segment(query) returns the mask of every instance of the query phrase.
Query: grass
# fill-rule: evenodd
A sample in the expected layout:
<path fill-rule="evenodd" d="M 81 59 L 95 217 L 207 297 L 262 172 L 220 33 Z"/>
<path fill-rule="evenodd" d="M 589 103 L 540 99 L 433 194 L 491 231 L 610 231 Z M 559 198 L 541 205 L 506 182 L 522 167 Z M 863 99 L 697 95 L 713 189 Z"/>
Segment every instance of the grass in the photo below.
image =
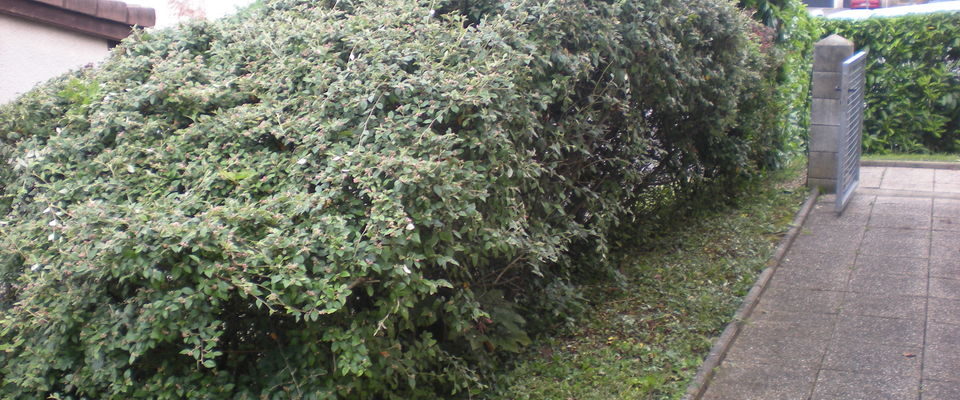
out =
<path fill-rule="evenodd" d="M 862 160 L 879 161 L 921 161 L 944 162 L 960 162 L 960 154 L 950 153 L 917 154 L 916 154 L 862 154 Z"/>
<path fill-rule="evenodd" d="M 495 399 L 574 399 L 578 400 L 641 399 L 679 399 L 711 347 L 711 342 L 731 319 L 760 272 L 764 268 L 807 193 L 803 185 L 802 172 L 805 160 L 797 160 L 790 168 L 755 182 L 742 191 L 735 206 L 671 217 L 671 226 L 656 236 L 621 245 L 614 262 L 619 263 L 622 280 L 602 280 L 587 286 L 586 297 L 591 301 L 591 309 L 579 324 L 560 335 L 538 339 L 504 379 L 507 385 Z"/>

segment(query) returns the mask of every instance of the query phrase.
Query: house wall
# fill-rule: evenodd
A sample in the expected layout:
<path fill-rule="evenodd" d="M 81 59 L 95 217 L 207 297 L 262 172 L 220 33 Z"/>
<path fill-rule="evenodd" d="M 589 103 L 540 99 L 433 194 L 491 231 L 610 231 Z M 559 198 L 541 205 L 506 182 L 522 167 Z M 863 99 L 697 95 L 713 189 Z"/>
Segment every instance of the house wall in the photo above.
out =
<path fill-rule="evenodd" d="M 8 102 L 30 89 L 36 84 L 87 64 L 102 61 L 109 53 L 109 41 L 11 16 L 0 14 L 0 104 Z"/>

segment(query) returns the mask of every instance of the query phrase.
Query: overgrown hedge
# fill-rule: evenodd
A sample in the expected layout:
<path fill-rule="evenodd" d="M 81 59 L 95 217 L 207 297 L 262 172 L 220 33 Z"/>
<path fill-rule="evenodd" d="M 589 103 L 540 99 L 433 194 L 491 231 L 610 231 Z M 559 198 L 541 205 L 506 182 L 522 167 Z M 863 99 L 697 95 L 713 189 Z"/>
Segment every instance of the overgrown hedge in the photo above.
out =
<path fill-rule="evenodd" d="M 893 18 L 871 18 L 859 21 L 843 20 L 826 20 L 826 34 L 836 33 L 853 41 L 859 49 L 868 49 L 867 82 L 865 121 L 863 141 L 865 151 L 875 153 L 898 152 L 918 153 L 937 152 L 960 152 L 960 12 L 944 12 L 932 14 L 912 15 Z"/>
<path fill-rule="evenodd" d="M 573 273 L 605 273 L 606 237 L 611 228 L 630 217 L 649 189 L 664 185 L 694 188 L 711 181 L 730 182 L 773 164 L 791 139 L 777 115 L 787 108 L 776 90 L 780 54 L 763 45 L 774 41 L 730 3 L 701 0 L 555 1 L 482 2 L 394 0 L 325 2 L 277 0 L 230 20 L 135 35 L 121 44 L 104 66 L 55 80 L 0 109 L 0 278 L 0 396 L 7 398 L 436 398 L 481 391 L 492 362 L 527 343 L 530 330 L 574 313 L 578 299 L 567 280 Z M 586 255 L 599 262 L 587 265 L 571 261 Z"/>

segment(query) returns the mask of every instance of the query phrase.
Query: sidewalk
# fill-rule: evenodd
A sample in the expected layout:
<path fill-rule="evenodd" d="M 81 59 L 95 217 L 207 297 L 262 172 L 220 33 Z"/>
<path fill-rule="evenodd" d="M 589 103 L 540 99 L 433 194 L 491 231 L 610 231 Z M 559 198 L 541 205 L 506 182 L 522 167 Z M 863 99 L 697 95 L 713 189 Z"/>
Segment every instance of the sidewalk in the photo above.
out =
<path fill-rule="evenodd" d="M 701 398 L 710 400 L 841 399 L 879 400 L 883 399 L 940 400 L 960 399 L 960 170 L 862 167 L 860 187 L 841 218 L 833 210 L 833 196 L 822 196 L 807 218 L 800 233 L 782 261 Z"/>

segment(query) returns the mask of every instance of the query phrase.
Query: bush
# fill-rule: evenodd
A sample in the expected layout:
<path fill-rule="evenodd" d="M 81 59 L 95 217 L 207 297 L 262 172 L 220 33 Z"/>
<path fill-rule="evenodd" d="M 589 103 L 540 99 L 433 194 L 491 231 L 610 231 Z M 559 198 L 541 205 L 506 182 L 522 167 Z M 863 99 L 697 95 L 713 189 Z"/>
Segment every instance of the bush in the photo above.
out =
<path fill-rule="evenodd" d="M 751 175 L 781 150 L 760 130 L 738 124 L 775 111 L 764 107 L 766 59 L 752 23 L 729 4 L 705 1 L 647 0 L 617 2 L 431 2 L 408 0 L 317 2 L 277 0 L 222 23 L 194 23 L 175 30 L 138 33 L 121 44 L 104 66 L 55 80 L 0 109 L 0 181 L 0 272 L 5 286 L 0 289 L 0 392 L 6 398 L 435 398 L 481 390 L 494 361 L 526 344 L 538 324 L 568 317 L 578 305 L 570 274 L 605 271 L 606 264 L 575 265 L 573 256 L 604 257 L 608 231 L 630 215 L 648 190 L 664 184 L 684 186 Z"/>
<path fill-rule="evenodd" d="M 752 12 L 754 19 L 760 23 L 753 28 L 758 36 L 766 38 L 761 45 L 766 51 L 769 67 L 765 70 L 763 80 L 765 94 L 754 98 L 755 103 L 743 108 L 753 111 L 754 120 L 741 122 L 741 126 L 751 127 L 761 132 L 758 136 L 766 140 L 764 165 L 770 167 L 781 167 L 781 161 L 803 150 L 808 136 L 811 98 L 810 93 L 813 43 L 820 35 L 821 26 L 808 14 L 803 3 L 798 0 L 739 0 L 740 7 Z"/>
<path fill-rule="evenodd" d="M 858 48 L 869 50 L 866 87 L 866 103 L 863 143 L 865 152 L 877 153 L 898 152 L 905 153 L 960 152 L 960 13 L 946 12 L 889 18 L 871 18 L 859 21 L 827 20 L 825 25 L 827 34 L 836 33 L 853 41 Z"/>

